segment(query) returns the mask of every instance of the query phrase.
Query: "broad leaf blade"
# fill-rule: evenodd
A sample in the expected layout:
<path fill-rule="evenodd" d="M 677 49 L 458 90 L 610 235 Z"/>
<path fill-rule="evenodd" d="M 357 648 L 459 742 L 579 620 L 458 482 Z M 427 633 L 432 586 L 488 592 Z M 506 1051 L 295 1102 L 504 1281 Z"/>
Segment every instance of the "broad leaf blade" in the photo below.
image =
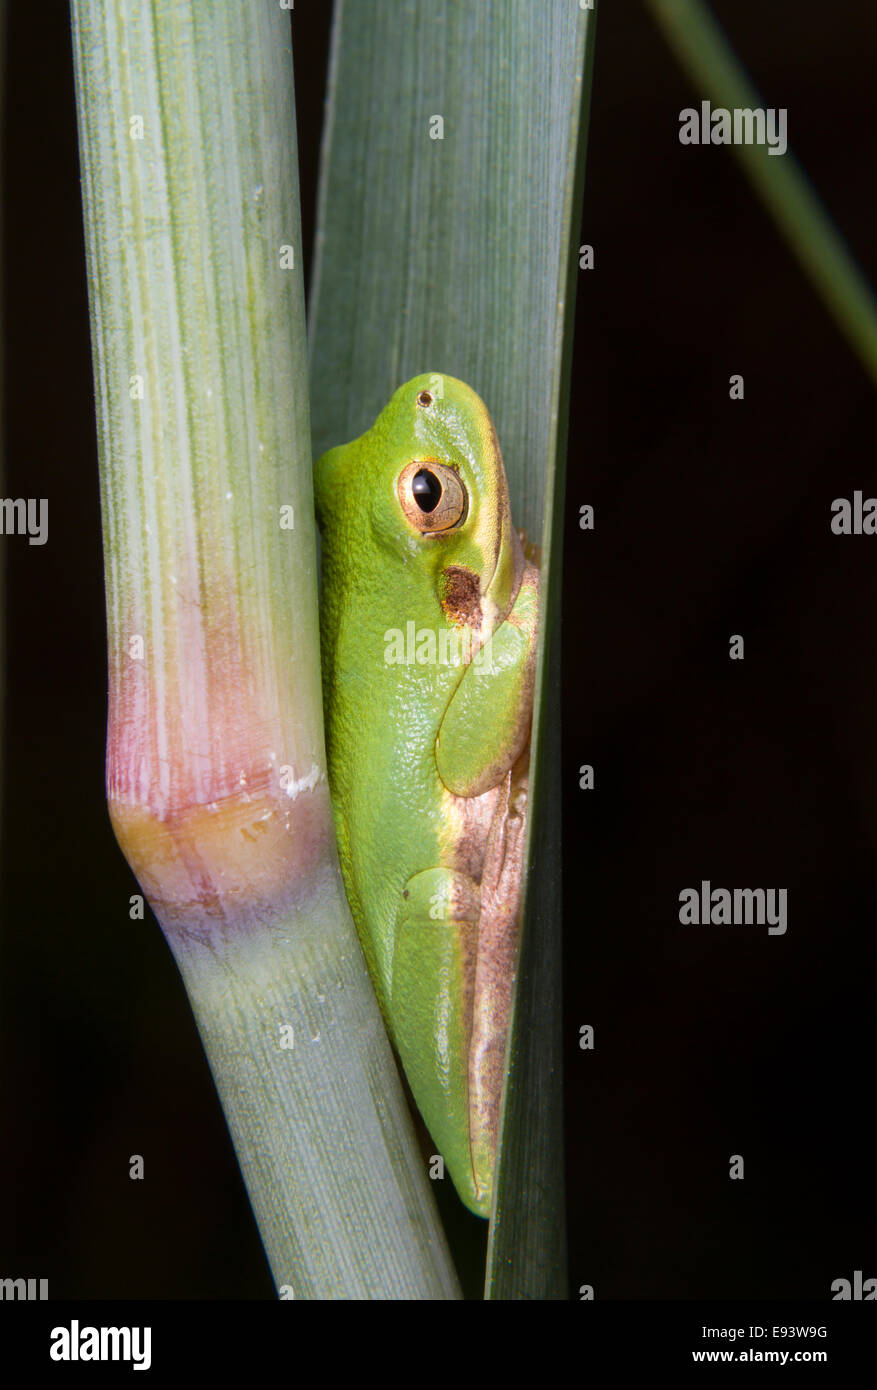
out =
<path fill-rule="evenodd" d="M 324 138 L 311 330 L 311 403 L 315 456 L 367 429 L 399 384 L 418 373 L 435 372 L 461 377 L 481 394 L 493 416 L 504 455 L 515 522 L 542 543 L 543 625 L 533 743 L 530 890 L 527 897 L 517 1010 L 498 1214 L 493 1222 L 491 1297 L 564 1297 L 566 1293 L 560 1071 L 559 724 L 558 637 L 563 444 L 560 434 L 572 317 L 571 235 L 578 209 L 584 153 L 583 121 L 595 16 L 569 0 L 509 0 L 488 6 L 481 0 L 374 0 L 368 4 L 336 4 L 327 124 Z"/>

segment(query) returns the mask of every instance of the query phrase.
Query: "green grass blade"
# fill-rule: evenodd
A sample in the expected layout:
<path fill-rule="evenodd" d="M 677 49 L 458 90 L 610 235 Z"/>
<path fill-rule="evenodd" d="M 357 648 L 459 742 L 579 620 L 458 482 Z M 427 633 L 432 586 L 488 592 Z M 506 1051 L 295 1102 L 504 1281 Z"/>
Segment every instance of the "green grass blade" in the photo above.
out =
<path fill-rule="evenodd" d="M 185 981 L 277 1286 L 299 1298 L 455 1297 L 456 1282 L 338 874 L 325 774 L 317 629 L 316 566 L 289 14 L 273 3 L 219 4 L 211 0 L 73 0 L 72 15 L 104 529 L 109 653 L 108 800 L 116 835 L 161 924 Z"/>
<path fill-rule="evenodd" d="M 571 237 L 577 229 L 594 14 L 565 0 L 454 3 L 450 0 L 375 0 L 367 6 L 342 0 L 336 6 L 327 123 L 324 137 L 311 329 L 311 397 L 315 455 L 366 430 L 400 383 L 430 370 L 463 378 L 483 396 L 495 420 L 508 476 L 515 522 L 543 546 L 543 627 L 533 739 L 531 842 L 534 852 L 526 910 L 517 1010 L 522 1025 L 514 1030 L 498 1210 L 492 1228 L 489 1292 L 494 1297 L 566 1297 L 560 1072 L 559 725 L 558 650 L 561 509 L 563 500 L 566 387 L 574 282 Z M 437 116 L 443 120 L 443 139 L 429 138 Z"/>
<path fill-rule="evenodd" d="M 5 677 L 6 671 L 5 616 L 5 564 L 0 564 L 0 844 L 2 844 L 3 814 L 3 796 L 4 780 L 3 773 L 5 716 Z M 5 113 L 5 77 L 6 5 L 5 0 L 0 0 L 0 149 L 3 144 L 4 132 L 3 125 Z M 5 371 L 3 358 L 4 336 L 0 332 L 0 492 L 3 488 L 4 476 L 4 464 L 3 453 L 5 433 L 4 384 Z M 0 188 L 0 261 L 3 253 L 3 224 L 5 188 Z M 0 327 L 3 326 L 3 304 L 0 298 Z M 2 294 L 2 281 L 0 281 L 0 294 Z"/>
<path fill-rule="evenodd" d="M 734 144 L 731 149 L 840 329 L 873 378 L 877 382 L 877 299 L 807 178 L 789 150 L 783 156 L 771 156 L 766 145 Z M 696 86 L 699 97 L 709 98 L 714 107 L 753 109 L 775 104 L 763 102 L 729 45 L 718 23 L 700 0 L 645 0 L 675 55 Z"/>

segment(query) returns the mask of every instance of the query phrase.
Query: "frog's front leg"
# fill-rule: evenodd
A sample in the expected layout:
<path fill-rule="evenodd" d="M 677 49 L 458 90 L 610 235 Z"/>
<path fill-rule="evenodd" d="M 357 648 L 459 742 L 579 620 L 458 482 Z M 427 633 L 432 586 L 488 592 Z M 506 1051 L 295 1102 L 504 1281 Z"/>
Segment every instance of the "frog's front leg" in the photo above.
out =
<path fill-rule="evenodd" d="M 443 717 L 436 741 L 436 768 L 446 788 L 458 796 L 472 798 L 498 785 L 529 744 L 537 647 L 540 575 L 532 564 L 526 564 L 517 597 L 505 620 L 499 624 L 484 647 L 468 665 Z"/>
<path fill-rule="evenodd" d="M 391 990 L 394 1039 L 420 1111 L 464 1202 L 482 1215 L 489 1215 L 491 1173 L 473 1152 L 470 1137 L 469 1059 L 478 946 L 481 893 L 477 882 L 467 874 L 443 867 L 433 867 L 413 875 L 406 884 L 397 919 Z"/>

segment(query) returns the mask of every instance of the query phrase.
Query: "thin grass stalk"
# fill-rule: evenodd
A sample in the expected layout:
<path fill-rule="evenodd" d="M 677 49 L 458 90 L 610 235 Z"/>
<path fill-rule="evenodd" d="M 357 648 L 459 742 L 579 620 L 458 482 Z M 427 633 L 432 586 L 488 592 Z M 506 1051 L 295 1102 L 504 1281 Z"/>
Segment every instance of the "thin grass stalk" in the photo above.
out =
<path fill-rule="evenodd" d="M 807 177 L 789 150 L 781 155 L 771 155 L 766 145 L 740 143 L 732 145 L 731 149 L 808 278 L 872 378 L 877 382 L 877 299 Z M 644 0 L 675 55 L 701 94 L 710 100 L 713 107 L 754 109 L 766 106 L 727 41 L 722 30 L 701 0 Z"/>

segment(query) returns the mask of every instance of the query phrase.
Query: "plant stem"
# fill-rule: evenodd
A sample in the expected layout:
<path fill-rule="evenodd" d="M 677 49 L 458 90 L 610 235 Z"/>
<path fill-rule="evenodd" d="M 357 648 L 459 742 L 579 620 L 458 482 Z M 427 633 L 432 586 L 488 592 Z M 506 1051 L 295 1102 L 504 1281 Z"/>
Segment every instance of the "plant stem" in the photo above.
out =
<path fill-rule="evenodd" d="M 72 14 L 102 493 L 109 649 L 108 800 L 117 837 L 165 933 L 184 978 L 274 1276 L 287 1297 L 454 1297 L 456 1285 L 394 1065 L 340 882 L 325 774 L 317 630 L 316 570 L 289 14 L 272 4 L 222 5 L 209 0 L 73 0 Z"/>

